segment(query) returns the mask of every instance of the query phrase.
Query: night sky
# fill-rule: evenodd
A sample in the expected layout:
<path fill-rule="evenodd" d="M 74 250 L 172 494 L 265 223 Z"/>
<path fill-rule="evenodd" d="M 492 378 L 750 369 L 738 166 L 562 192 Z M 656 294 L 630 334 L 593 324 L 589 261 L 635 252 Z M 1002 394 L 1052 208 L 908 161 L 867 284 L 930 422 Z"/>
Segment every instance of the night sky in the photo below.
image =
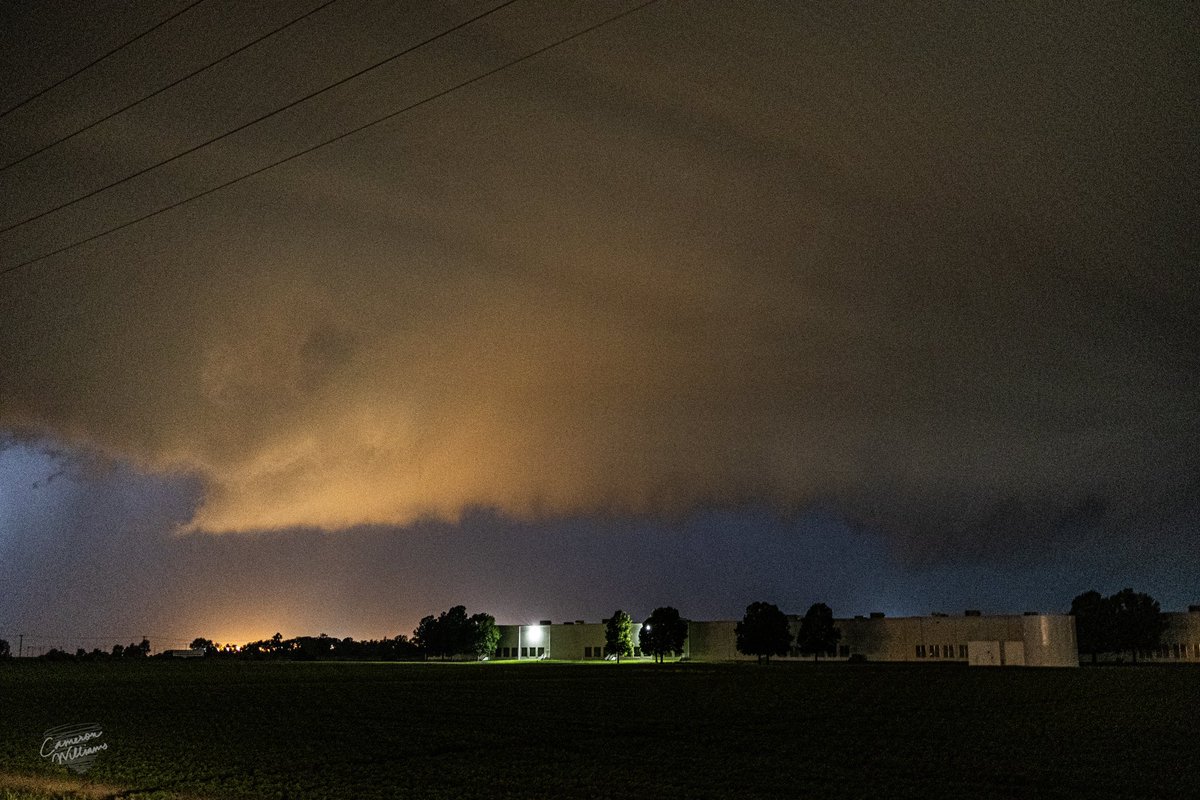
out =
<path fill-rule="evenodd" d="M 638 4 L 518 0 L 455 32 L 205 148 L 0 236 L 0 635 L 71 644 L 90 635 L 103 647 L 149 632 L 156 648 L 204 635 L 221 641 L 306 634 L 378 636 L 409 632 L 420 617 L 459 602 L 508 622 L 602 617 L 671 603 L 692 618 L 738 618 L 751 600 L 768 600 L 795 614 L 822 600 L 838 614 L 1064 610 L 1078 591 L 1133 586 L 1177 610 L 1200 597 L 1200 10 L 1193 4 L 658 3 L 276 168 L 48 258 L 34 259 L 241 176 L 461 83 Z M 0 173 L 0 228 L 30 218 L 239 126 L 501 4 L 339 0 L 195 77 Z M 205 1 L 0 119 L 0 163 L 7 164 L 211 62 L 322 3 Z M 191 2 L 38 2 L 0 8 L 0 108 L 10 108 L 187 6 Z"/>

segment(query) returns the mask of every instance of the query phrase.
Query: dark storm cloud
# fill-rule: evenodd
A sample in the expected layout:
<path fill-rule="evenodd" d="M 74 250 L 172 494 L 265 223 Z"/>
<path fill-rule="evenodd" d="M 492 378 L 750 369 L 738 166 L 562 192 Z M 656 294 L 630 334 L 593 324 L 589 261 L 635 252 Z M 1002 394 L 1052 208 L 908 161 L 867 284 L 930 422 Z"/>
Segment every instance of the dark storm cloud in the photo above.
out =
<path fill-rule="evenodd" d="M 190 525 L 209 532 L 405 523 L 485 505 L 525 519 L 602 512 L 651 516 L 752 501 L 792 510 L 817 504 L 887 534 L 917 561 L 1018 552 L 1039 542 L 1082 541 L 1118 530 L 1191 529 L 1196 516 L 1197 424 L 1197 22 L 1190 7 L 819 6 L 667 3 L 256 181 L 4 279 L 0 350 L 0 424 L 113 454 L 146 470 L 198 475 L 206 490 Z M 303 145 L 544 42 L 592 13 L 555 4 L 515 6 L 483 28 L 270 125 L 91 208 L 122 214 Z M 6 220 L 71 193 L 74 178 L 120 175 L 237 106 L 210 86 L 128 128 L 105 129 L 61 157 L 4 176 Z M 392 11 L 386 26 L 364 25 L 382 6 L 367 5 L 342 21 L 356 47 L 334 52 L 305 35 L 243 66 L 235 100 L 257 108 L 299 93 L 430 28 L 432 19 Z M 31 255 L 102 218 L 85 208 L 4 237 L 6 260 Z M 53 107 L 5 129 L 37 140 Z"/>

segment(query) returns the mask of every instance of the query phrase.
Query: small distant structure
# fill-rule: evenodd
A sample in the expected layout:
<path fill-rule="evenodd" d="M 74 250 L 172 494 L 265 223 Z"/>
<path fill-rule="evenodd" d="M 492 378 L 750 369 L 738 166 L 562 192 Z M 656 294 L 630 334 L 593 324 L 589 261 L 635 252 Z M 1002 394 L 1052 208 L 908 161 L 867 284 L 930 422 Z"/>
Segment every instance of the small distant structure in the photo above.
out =
<path fill-rule="evenodd" d="M 205 656 L 205 648 L 173 649 L 164 650 L 163 655 L 167 657 L 180 658 L 201 658 Z"/>

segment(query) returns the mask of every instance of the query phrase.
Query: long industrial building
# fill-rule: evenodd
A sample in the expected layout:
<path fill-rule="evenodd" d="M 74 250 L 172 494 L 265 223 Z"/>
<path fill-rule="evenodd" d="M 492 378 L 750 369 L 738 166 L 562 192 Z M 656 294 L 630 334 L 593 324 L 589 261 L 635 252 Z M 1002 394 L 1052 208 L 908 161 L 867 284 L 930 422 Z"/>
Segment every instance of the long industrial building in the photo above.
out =
<path fill-rule="evenodd" d="M 931 663 L 958 662 L 981 666 L 1041 666 L 1070 667 L 1079 666 L 1074 619 L 1071 615 L 1034 613 L 987 616 L 971 610 L 960 616 L 937 614 L 920 617 L 887 617 L 881 613 L 834 621 L 842 636 L 836 649 L 821 656 L 825 659 Z M 605 623 L 577 621 L 556 624 L 546 620 L 534 625 L 500 625 L 501 633 L 496 659 L 531 659 L 546 658 L 579 660 L 604 659 Z M 689 621 L 684 657 L 702 661 L 749 660 L 754 658 L 736 652 L 735 621 Z M 793 636 L 799 631 L 801 616 L 788 616 Z M 786 658 L 812 660 L 794 649 Z"/>

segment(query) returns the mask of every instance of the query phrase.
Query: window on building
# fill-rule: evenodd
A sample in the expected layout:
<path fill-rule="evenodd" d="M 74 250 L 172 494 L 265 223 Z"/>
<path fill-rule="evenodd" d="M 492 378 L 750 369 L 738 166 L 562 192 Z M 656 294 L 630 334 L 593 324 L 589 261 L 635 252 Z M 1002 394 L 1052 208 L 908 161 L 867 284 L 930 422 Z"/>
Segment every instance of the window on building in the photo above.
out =
<path fill-rule="evenodd" d="M 538 647 L 537 650 L 537 654 L 539 657 L 545 654 L 545 647 Z"/>
<path fill-rule="evenodd" d="M 1172 645 L 1172 652 L 1173 658 L 1177 659 L 1180 658 L 1180 644 L 1176 643 Z"/>
<path fill-rule="evenodd" d="M 528 657 L 528 652 L 529 648 L 525 646 L 521 647 L 521 657 L 523 658 Z"/>
<path fill-rule="evenodd" d="M 965 644 L 959 644 L 959 658 L 964 659 L 968 658 L 968 646 Z"/>
<path fill-rule="evenodd" d="M 589 645 L 589 647 L 585 647 L 584 652 L 584 658 L 592 658 L 592 649 Z"/>
<path fill-rule="evenodd" d="M 924 658 L 926 654 L 924 645 L 916 645 L 915 648 L 916 658 Z"/>

